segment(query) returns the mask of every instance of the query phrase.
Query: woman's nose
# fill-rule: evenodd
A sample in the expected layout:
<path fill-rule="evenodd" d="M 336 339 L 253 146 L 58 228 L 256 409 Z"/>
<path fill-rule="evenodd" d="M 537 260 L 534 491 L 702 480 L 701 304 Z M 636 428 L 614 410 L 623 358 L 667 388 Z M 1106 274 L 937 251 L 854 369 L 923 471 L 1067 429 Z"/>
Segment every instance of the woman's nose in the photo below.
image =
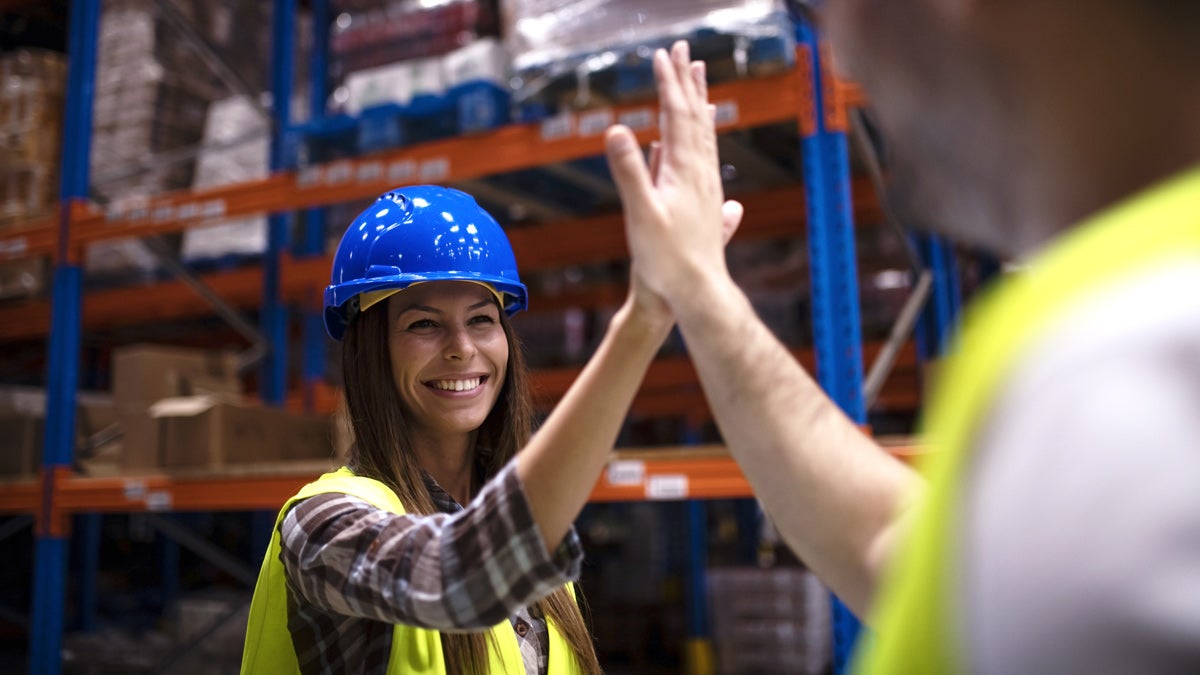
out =
<path fill-rule="evenodd" d="M 453 329 L 447 337 L 447 343 L 444 352 L 445 357 L 450 360 L 469 360 L 477 351 L 474 341 L 468 331 L 464 328 Z"/>

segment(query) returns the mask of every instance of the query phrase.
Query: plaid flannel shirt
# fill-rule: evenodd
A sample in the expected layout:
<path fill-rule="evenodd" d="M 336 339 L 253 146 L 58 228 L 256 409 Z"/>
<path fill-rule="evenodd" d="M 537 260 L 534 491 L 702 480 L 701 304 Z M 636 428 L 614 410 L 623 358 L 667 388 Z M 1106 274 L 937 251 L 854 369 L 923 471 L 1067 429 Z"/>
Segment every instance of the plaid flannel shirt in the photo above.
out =
<path fill-rule="evenodd" d="M 392 624 L 401 623 L 430 629 L 457 632 L 486 629 L 508 618 L 515 629 L 527 673 L 547 673 L 548 637 L 544 619 L 526 607 L 579 575 L 583 552 L 573 528 L 552 555 L 547 552 L 533 518 L 514 463 L 508 463 L 464 509 L 427 475 L 426 485 L 440 513 L 432 515 L 395 515 L 340 492 L 318 495 L 297 503 L 281 522 L 282 561 L 286 572 L 288 591 L 288 623 L 302 673 L 385 673 L 392 642 Z"/>

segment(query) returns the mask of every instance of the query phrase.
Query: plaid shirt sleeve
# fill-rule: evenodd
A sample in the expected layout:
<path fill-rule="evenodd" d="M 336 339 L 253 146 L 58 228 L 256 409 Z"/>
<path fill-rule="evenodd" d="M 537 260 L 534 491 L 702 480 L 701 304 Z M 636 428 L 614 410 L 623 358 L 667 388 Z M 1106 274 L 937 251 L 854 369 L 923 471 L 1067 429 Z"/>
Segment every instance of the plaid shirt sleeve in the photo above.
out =
<path fill-rule="evenodd" d="M 354 497 L 336 493 L 317 495 L 296 504 L 281 523 L 282 559 L 290 586 L 302 598 L 328 612 L 445 631 L 465 631 L 491 627 L 579 575 L 583 553 L 576 533 L 572 529 L 552 554 L 547 551 L 533 518 L 514 463 L 508 463 L 466 508 L 453 514 L 397 515 L 374 507 Z"/>

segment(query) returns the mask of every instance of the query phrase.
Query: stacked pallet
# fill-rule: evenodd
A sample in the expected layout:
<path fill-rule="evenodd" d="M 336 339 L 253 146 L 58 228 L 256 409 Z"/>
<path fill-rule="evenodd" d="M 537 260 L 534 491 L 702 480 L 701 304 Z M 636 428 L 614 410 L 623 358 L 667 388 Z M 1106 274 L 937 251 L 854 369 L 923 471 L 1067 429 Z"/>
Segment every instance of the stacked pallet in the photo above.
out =
<path fill-rule="evenodd" d="M 61 54 L 44 50 L 24 49 L 0 55 L 0 229 L 19 228 L 49 216 L 54 212 L 57 202 L 66 76 L 66 58 Z M 39 256 L 0 263 L 0 300 L 40 295 L 45 289 L 47 261 Z"/>
<path fill-rule="evenodd" d="M 49 215 L 55 207 L 58 185 L 58 171 L 66 74 L 66 58 L 61 54 L 43 50 L 23 49 L 0 56 L 0 226 L 20 224 Z"/>

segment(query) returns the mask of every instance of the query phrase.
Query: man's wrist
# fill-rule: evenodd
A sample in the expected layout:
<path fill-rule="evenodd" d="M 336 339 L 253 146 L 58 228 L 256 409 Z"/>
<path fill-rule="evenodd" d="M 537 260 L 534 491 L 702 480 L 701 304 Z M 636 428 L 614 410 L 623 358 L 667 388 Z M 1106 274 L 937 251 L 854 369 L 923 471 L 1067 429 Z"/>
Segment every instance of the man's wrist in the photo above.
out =
<path fill-rule="evenodd" d="M 681 294 L 670 302 L 676 319 L 681 326 L 710 323 L 726 315 L 736 312 L 748 302 L 741 290 L 724 269 L 717 273 L 700 276 L 686 293 Z"/>

